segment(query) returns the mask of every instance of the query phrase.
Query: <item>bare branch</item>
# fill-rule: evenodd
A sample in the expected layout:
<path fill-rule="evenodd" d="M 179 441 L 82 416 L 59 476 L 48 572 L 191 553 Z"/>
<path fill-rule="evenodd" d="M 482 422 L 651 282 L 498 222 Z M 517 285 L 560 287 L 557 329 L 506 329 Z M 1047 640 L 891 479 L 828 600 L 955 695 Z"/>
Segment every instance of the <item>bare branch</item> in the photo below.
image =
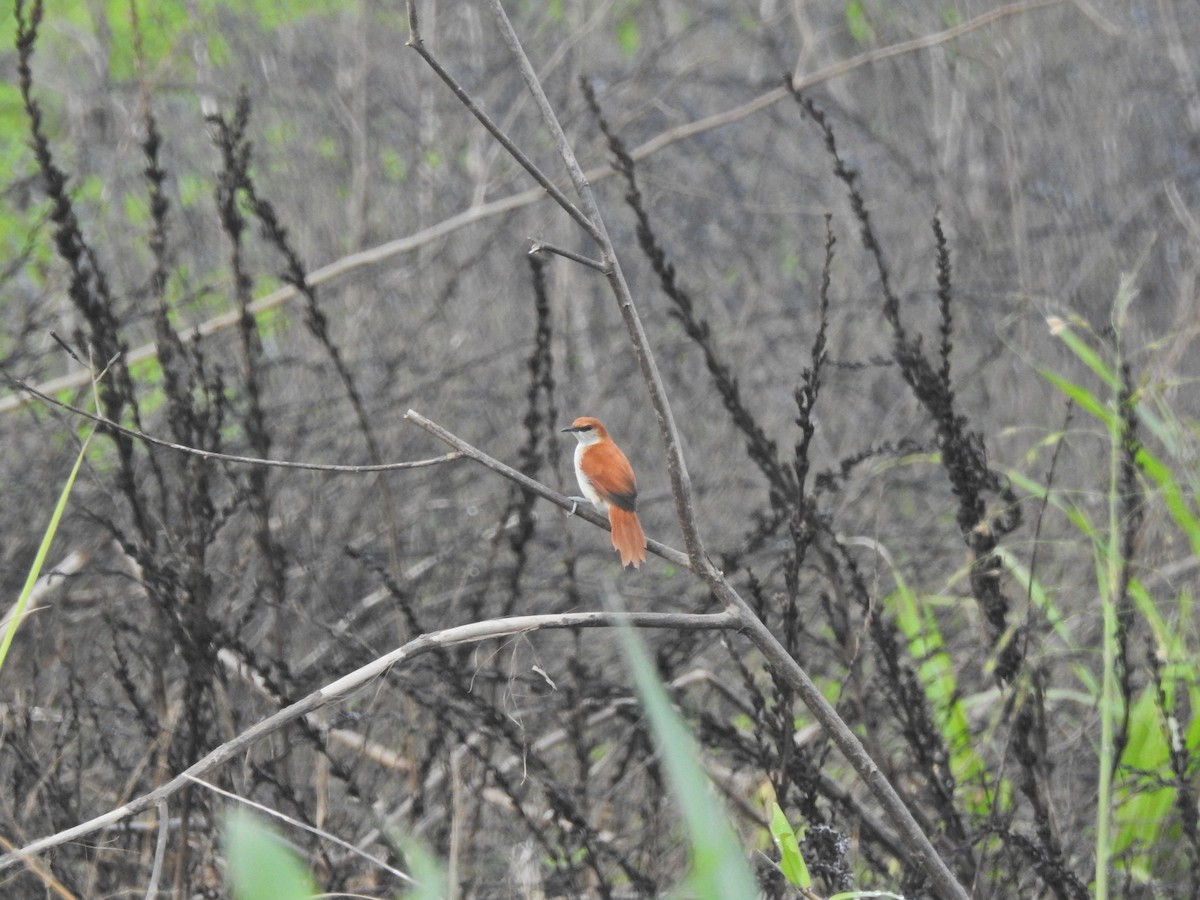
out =
<path fill-rule="evenodd" d="M 257 810 L 267 816 L 275 818 L 298 830 L 306 831 L 339 846 L 379 867 L 390 874 L 409 884 L 418 884 L 414 878 L 390 865 L 385 861 L 365 852 L 354 845 L 327 831 L 305 823 L 276 809 L 257 802 L 251 799 L 223 789 L 196 776 L 187 776 L 190 780 L 214 793 Z"/>
<path fill-rule="evenodd" d="M 426 47 L 419 31 L 416 10 L 412 0 L 408 0 L 407 5 L 411 36 L 408 43 L 453 92 L 458 100 L 476 117 L 485 128 L 564 210 L 586 231 L 598 240 L 595 226 L 588 216 L 581 212 L 521 149 L 507 135 L 500 127 L 471 97 L 450 73 L 443 67 Z"/>
<path fill-rule="evenodd" d="M 190 767 L 161 786 L 119 807 L 78 825 L 32 842 L 0 857 L 0 872 L 23 862 L 33 864 L 30 857 L 66 843 L 78 840 L 154 807 L 224 763 L 237 757 L 254 745 L 287 725 L 324 707 L 343 700 L 394 668 L 401 666 L 422 655 L 447 647 L 509 637 L 546 629 L 613 627 L 619 623 L 644 628 L 719 630 L 737 627 L 736 618 L 724 612 L 712 614 L 583 612 L 552 615 L 520 616 L 477 622 L 423 635 L 311 693 L 295 703 L 260 721 L 231 740 L 216 748 Z"/>
<path fill-rule="evenodd" d="M 158 825 L 155 849 L 150 877 L 148 881 L 145 896 L 146 900 L 154 900 L 158 895 L 158 886 L 162 873 L 169 838 L 170 828 L 169 808 L 165 799 L 157 806 Z"/>
<path fill-rule="evenodd" d="M 553 139 L 556 150 L 565 164 L 574 187 L 584 204 L 588 218 L 592 225 L 588 232 L 602 248 L 610 245 L 586 177 L 576 158 L 573 150 L 541 86 L 540 80 L 528 58 L 499 0 L 489 0 L 489 5 L 498 24 L 502 38 L 517 62 L 519 71 Z"/>
<path fill-rule="evenodd" d="M 609 267 L 603 262 L 546 242 L 530 238 L 531 245 L 528 252 L 532 255 L 544 252 L 554 254 L 579 263 L 591 268 L 605 275 L 609 274 Z"/>
<path fill-rule="evenodd" d="M 152 436 L 136 429 L 129 428 L 102 416 L 60 401 L 14 378 L 14 383 L 21 389 L 47 403 L 149 444 L 211 460 L 268 467 L 355 474 L 383 472 L 428 467 L 461 459 L 464 454 L 454 453 L 429 459 L 394 463 L 355 465 L 324 464 L 259 458 L 228 454 L 191 447 Z"/>
<path fill-rule="evenodd" d="M 608 268 L 607 277 L 625 323 L 657 416 L 667 456 L 667 463 L 677 515 L 692 569 L 700 573 L 706 559 L 704 548 L 695 520 L 691 484 L 682 452 L 682 446 L 665 387 L 613 245 L 605 227 L 595 196 L 536 75 L 499 0 L 490 0 L 489 4 L 504 40 L 512 52 L 522 75 L 551 132 L 589 218 L 595 225 L 602 258 Z"/>
<path fill-rule="evenodd" d="M 777 675 L 792 688 L 872 792 L 891 820 L 915 862 L 924 867 L 938 885 L 941 896 L 965 900 L 968 896 L 939 855 L 903 801 L 853 732 L 803 669 L 708 559 L 703 559 L 705 581 L 726 609 L 723 614 L 760 650 Z M 571 499 L 552 490 L 487 455 L 410 408 L 404 417 L 467 456 L 567 510 L 574 504 Z M 690 568 L 689 559 L 677 551 L 652 541 L 647 547 L 661 557 Z M 581 506 L 576 514 L 601 527 L 608 527 L 605 519 L 590 509 Z"/>
<path fill-rule="evenodd" d="M 1032 0 L 1001 6 L 947 29 L 906 41 L 870 50 L 845 60 L 838 61 L 807 75 L 796 74 L 792 79 L 792 90 L 805 91 L 814 86 L 847 74 L 857 69 L 895 57 L 935 47 L 1008 17 L 1070 2 L 1077 4 L 1077 0 Z M 630 154 L 635 161 L 639 161 L 675 143 L 742 120 L 788 97 L 788 87 L 780 87 L 766 92 L 736 107 L 667 130 L 638 146 Z M 593 180 L 610 175 L 613 171 L 609 170 L 601 176 L 592 175 Z"/>

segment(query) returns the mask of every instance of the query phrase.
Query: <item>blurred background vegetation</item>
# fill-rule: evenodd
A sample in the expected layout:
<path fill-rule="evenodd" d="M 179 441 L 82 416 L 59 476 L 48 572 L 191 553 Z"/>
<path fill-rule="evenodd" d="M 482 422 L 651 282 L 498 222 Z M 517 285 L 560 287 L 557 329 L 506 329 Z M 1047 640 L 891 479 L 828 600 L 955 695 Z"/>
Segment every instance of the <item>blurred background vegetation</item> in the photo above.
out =
<path fill-rule="evenodd" d="M 549 0 L 505 5 L 599 197 L 678 415 L 708 549 L 850 722 L 974 897 L 1077 896 L 1094 889 L 1100 820 L 1113 816 L 1106 872 L 1123 897 L 1193 896 L 1200 890 L 1192 594 L 1197 577 L 1195 379 L 1200 253 L 1200 22 L 1189 0 L 1024 3 Z M 531 267 L 529 237 L 588 254 L 589 244 L 411 51 L 399 3 L 93 0 L 49 6 L 37 36 L 28 95 L 41 111 L 35 140 L 9 14 L 0 55 L 0 441 L 0 585 L 15 600 L 89 424 L 23 394 L 10 380 L 49 385 L 64 402 L 88 405 L 92 384 L 49 332 L 102 363 L 119 350 L 135 352 L 101 385 L 104 415 L 176 443 L 250 456 L 352 465 L 433 457 L 445 449 L 402 420 L 410 407 L 547 484 L 574 494 L 571 449 L 556 431 L 584 413 L 604 419 L 638 471 L 641 517 L 650 538 L 680 546 L 659 432 L 617 309 L 596 273 L 555 256 Z M 713 611 L 703 585 L 659 559 L 621 573 L 606 535 L 467 462 L 381 475 L 333 475 L 210 463 L 102 432 L 91 442 L 38 597 L 0 674 L 0 836 L 13 847 L 77 823 L 149 790 L 274 710 L 421 633 L 497 615 L 597 609 L 613 589 L 635 610 Z M 445 861 L 460 897 L 656 896 L 684 877 L 685 841 L 614 636 L 596 630 L 552 633 L 431 656 L 348 702 L 264 742 L 211 780 L 405 868 L 404 841 L 412 834 Z M 774 800 L 786 811 L 823 894 L 855 885 L 922 896 L 927 887 L 861 786 L 749 645 L 731 633 L 657 632 L 644 635 L 771 896 L 789 896 L 767 828 Z M 904 324 L 934 362 L 948 361 L 954 407 L 994 476 L 987 515 L 965 529 L 934 415 L 905 381 L 875 259 L 821 130 L 787 93 L 747 109 L 790 76 L 807 79 L 868 210 Z M 558 178 L 554 148 L 482 4 L 419 2 L 424 39 L 434 54 L 537 163 Z M 157 826 L 146 818 L 1 874 L 5 895 L 109 896 L 146 890 Z M 162 896 L 220 896 L 224 861 L 217 833 L 225 798 L 197 788 L 173 800 Z M 649 264 L 581 79 L 587 79 L 611 129 L 635 154 L 644 212 L 709 333 L 707 356 Z M 788 466 L 802 443 L 806 535 L 775 493 L 711 375 L 714 359 L 735 378 L 744 408 Z M 405 883 L 345 848 L 295 829 L 287 833 L 325 890 L 394 897 Z M 827 351 L 811 416 L 796 397 L 822 329 Z M 977 605 L 980 565 L 996 576 L 1007 608 L 991 620 Z M 1001 11 L 955 37 L 883 53 Z M 967 531 L 997 524 L 982 560 Z M 940 268 L 934 214 L 944 227 L 950 269 Z M 1006 647 L 1019 647 L 1014 672 L 995 672 Z M 1116 729 L 1108 763 L 1100 734 L 1106 716 Z M 673 131 L 737 109 L 723 125 Z M 1096 799 L 1111 762 L 1111 805 Z M 825 266 L 827 212 L 837 251 Z M 1104 667 L 1105 621 L 1116 648 Z"/>

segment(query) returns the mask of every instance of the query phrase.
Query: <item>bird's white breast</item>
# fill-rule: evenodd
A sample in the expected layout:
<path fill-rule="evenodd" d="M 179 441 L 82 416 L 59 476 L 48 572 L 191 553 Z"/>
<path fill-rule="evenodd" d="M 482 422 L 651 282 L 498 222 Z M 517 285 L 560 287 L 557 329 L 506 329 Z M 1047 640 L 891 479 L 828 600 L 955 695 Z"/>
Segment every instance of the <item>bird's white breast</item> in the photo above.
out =
<path fill-rule="evenodd" d="M 582 494 L 601 511 L 606 511 L 606 505 L 591 484 L 582 467 L 583 455 L 591 444 L 586 444 L 581 441 L 575 449 L 574 462 L 577 479 Z"/>

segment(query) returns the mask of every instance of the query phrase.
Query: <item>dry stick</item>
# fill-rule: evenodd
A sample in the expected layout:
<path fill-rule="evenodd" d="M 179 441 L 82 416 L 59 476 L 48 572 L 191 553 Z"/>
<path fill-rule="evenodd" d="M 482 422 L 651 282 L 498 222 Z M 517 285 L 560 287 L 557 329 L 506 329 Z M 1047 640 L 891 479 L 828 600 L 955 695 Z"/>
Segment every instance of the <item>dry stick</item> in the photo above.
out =
<path fill-rule="evenodd" d="M 461 454 L 453 453 L 429 459 L 392 463 L 359 465 L 327 464 L 259 458 L 228 454 L 196 448 L 159 438 L 122 425 L 107 418 L 53 398 L 19 380 L 14 380 L 15 384 L 23 390 L 47 403 L 149 444 L 211 460 L 268 467 L 355 474 L 395 471 L 433 466 L 463 458 Z"/>
<path fill-rule="evenodd" d="M 691 486 L 674 417 L 650 345 L 588 181 L 499 0 L 489 0 L 494 19 L 546 124 L 580 198 L 585 213 L 593 226 L 603 261 L 609 266 L 607 277 L 630 336 L 660 426 L 678 519 L 693 572 L 699 575 L 728 612 L 732 614 L 781 679 L 788 683 L 862 778 L 895 825 L 908 848 L 942 897 L 967 900 L 968 893 L 944 862 L 914 816 L 855 735 L 801 667 L 708 558 L 696 523 Z"/>
<path fill-rule="evenodd" d="M 528 252 L 532 255 L 544 252 L 558 255 L 591 268 L 603 274 L 607 274 L 607 267 L 602 261 L 593 259 L 584 255 L 534 238 L 530 238 L 530 248 Z"/>
<path fill-rule="evenodd" d="M 410 408 L 405 415 L 405 420 L 417 425 L 453 448 L 464 457 L 471 459 L 560 506 L 569 510 L 573 505 L 573 501 L 537 482 L 515 469 L 493 458 Z M 857 814 L 866 821 L 871 832 L 899 856 L 903 844 L 847 791 L 822 774 L 823 790 L 830 796 L 857 810 Z M 657 555 L 682 567 L 690 569 L 691 565 L 686 555 L 656 541 L 648 540 L 648 549 Z M 608 524 L 604 517 L 582 505 L 575 514 L 600 528 L 607 528 Z"/>
<path fill-rule="evenodd" d="M 273 715 L 212 752 L 176 778 L 152 792 L 88 822 L 30 844 L 0 858 L 0 870 L 8 869 L 33 854 L 84 836 L 154 806 L 192 782 L 191 778 L 209 771 L 295 719 L 340 699 L 396 664 L 443 646 L 550 627 L 585 627 L 609 624 L 615 617 L 610 614 L 590 613 L 550 617 L 520 617 L 472 624 L 421 637 Z M 628 614 L 627 620 L 642 627 L 730 628 L 740 624 L 800 695 L 859 772 L 911 844 L 915 832 L 918 857 L 948 896 L 966 897 L 885 778 L 804 673 L 702 554 L 702 574 L 727 606 L 727 612 L 709 615 L 661 614 Z M 316 284 L 414 249 L 476 221 L 538 201 L 544 192 L 538 188 L 472 208 L 418 233 L 343 258 L 312 273 L 309 283 Z M 1005 16 L 1056 4 L 1064 0 L 1038 0 L 999 8 L 941 33 L 867 53 L 795 81 L 800 89 L 886 57 L 938 45 Z M 740 119 L 782 98 L 786 92 L 777 89 L 735 109 L 667 132 L 633 150 L 633 159 L 640 159 L 672 143 Z M 210 320 L 180 335 L 185 341 L 207 336 L 239 321 L 240 310 Z M 248 310 L 255 314 L 291 299 L 298 293 L 290 285 L 252 303 Z M 91 374 L 84 371 L 43 383 L 43 391 L 59 391 L 87 383 Z M 230 461 L 342 471 L 369 471 L 376 467 L 331 467 L 232 457 Z M 611 167 L 602 167 L 573 179 L 590 199 L 589 181 L 611 176 Z M 155 356 L 156 346 L 149 343 L 126 354 L 127 364 Z M 17 407 L 26 399 L 23 393 L 0 399 L 0 413 Z M 570 500 L 546 488 L 536 492 L 567 509 Z M 138 437 L 176 449 L 219 457 L 136 433 Z M 610 278 L 620 298 L 624 277 L 615 268 Z M 603 527 L 599 515 L 580 509 L 581 517 Z M 654 551 L 668 559 L 681 554 L 663 546 Z M 686 469 L 672 470 L 673 485 L 681 474 L 686 485 Z M 668 408 L 664 432 L 674 432 Z M 510 469 L 506 476 L 521 481 L 520 473 Z M 511 622 L 543 620 L 515 628 Z M 635 340 L 641 325 L 633 313 Z M 624 295 L 632 312 L 632 300 L 625 286 Z"/>
<path fill-rule="evenodd" d="M 258 811 L 264 815 L 275 818 L 297 830 L 305 831 L 325 841 L 337 845 L 399 879 L 409 884 L 417 884 L 416 880 L 406 873 L 393 867 L 383 860 L 366 853 L 358 847 L 330 832 L 306 823 L 284 813 L 280 810 L 219 787 L 198 777 L 192 777 L 190 781 L 216 794 L 237 802 Z"/>
<path fill-rule="evenodd" d="M 541 171 L 473 99 L 466 91 L 426 48 L 420 33 L 415 3 L 407 2 L 407 10 L 410 38 L 407 45 L 413 48 L 439 77 L 444 81 L 464 107 L 468 109 L 505 150 L 525 169 L 564 211 L 568 213 L 583 229 L 598 240 L 592 221 L 572 203 L 552 181 L 544 175 Z"/>
<path fill-rule="evenodd" d="M 393 651 L 311 693 L 300 700 L 262 720 L 212 751 L 190 767 L 161 786 L 119 807 L 78 825 L 29 843 L 0 857 L 0 872 L 23 862 L 35 866 L 32 856 L 69 842 L 73 842 L 156 806 L 213 769 L 245 752 L 256 743 L 294 721 L 328 705 L 345 699 L 394 667 L 405 664 L 422 655 L 448 647 L 525 634 L 539 630 L 592 627 L 612 627 L 620 623 L 641 628 L 720 630 L 738 627 L 737 619 L 726 612 L 712 614 L 583 612 L 548 615 L 527 615 L 481 621 L 419 636 Z"/>
<path fill-rule="evenodd" d="M 496 200 L 471 207 L 434 225 L 369 249 L 344 256 L 306 275 L 307 284 L 317 286 L 363 268 L 379 264 L 402 254 L 409 253 L 474 223 L 537 203 L 547 195 L 540 186 Z M 804 90 L 862 67 L 903 54 L 932 48 L 1008 17 L 1069 2 L 1088 13 L 1078 0 L 1030 0 L 996 8 L 951 28 L 897 44 L 875 49 L 825 67 L 808 75 L 797 75 L 792 79 L 795 90 Z M 635 161 L 639 161 L 675 143 L 744 119 L 788 96 L 787 88 L 776 88 L 734 108 L 667 130 L 633 149 L 630 154 Z M 211 318 L 178 334 L 185 343 L 212 335 L 237 323 L 242 315 L 240 309 Z M 294 287 L 288 284 L 251 303 L 246 309 L 253 315 L 290 301 L 299 294 Z M 88 382 L 91 374 L 80 370 L 43 382 L 39 389 L 49 393 L 76 388 Z M 151 342 L 133 349 L 124 357 L 127 366 L 154 357 L 157 347 Z M 14 410 L 29 400 L 24 394 L 17 393 L 0 399 L 0 414 Z M 605 164 L 589 170 L 584 174 L 591 183 L 611 177 L 616 170 Z"/>
<path fill-rule="evenodd" d="M 566 727 L 544 734 L 519 754 L 512 754 L 505 760 L 496 764 L 496 770 L 505 776 L 518 768 L 523 769 L 529 756 L 540 756 L 565 742 L 570 737 Z M 715 679 L 704 670 L 693 670 L 672 680 L 665 685 L 672 696 L 685 690 L 697 682 L 715 688 L 729 702 L 749 714 L 753 711 L 732 689 Z M 623 709 L 639 708 L 641 702 L 635 695 L 611 699 L 603 708 L 586 716 L 584 723 L 585 729 L 592 730 L 615 719 Z M 357 847 L 365 847 L 377 840 L 380 834 L 379 828 L 387 829 L 411 812 L 415 797 L 409 796 L 402 804 L 385 814 L 380 825 L 364 833 L 357 841 Z M 437 794 L 448 777 L 450 762 L 442 761 L 438 768 L 428 774 L 421 785 L 425 794 Z M 480 736 L 477 730 L 459 741 L 451 753 L 451 760 L 469 752 L 469 746 Z M 898 842 L 892 841 L 898 853 L 904 850 Z M 760 809 L 753 818 L 757 822 L 763 817 Z"/>
<path fill-rule="evenodd" d="M 26 863 L 32 874 L 42 882 L 48 897 L 51 892 L 63 900 L 77 900 L 77 896 L 58 880 L 46 864 L 36 859 L 27 859 Z M 0 849 L 13 850 L 13 845 L 0 834 Z"/>
<path fill-rule="evenodd" d="M 793 76 L 792 83 L 794 91 L 805 91 L 818 84 L 846 74 L 858 68 L 908 53 L 931 48 L 955 39 L 969 32 L 994 23 L 1003 18 L 1069 2 L 1078 6 L 1078 0 L 1030 0 L 996 8 L 948 29 L 892 45 L 877 48 L 827 66 L 811 74 Z M 638 161 L 674 143 L 741 120 L 788 97 L 790 92 L 785 85 L 764 93 L 739 106 L 668 130 L 638 146 L 630 154 L 633 160 Z M 604 170 L 604 177 L 613 174 L 612 168 Z"/>
<path fill-rule="evenodd" d="M 167 802 L 165 800 L 158 804 L 157 813 L 159 818 L 156 842 L 151 872 L 145 894 L 145 900 L 154 900 L 158 895 L 158 886 L 164 865 L 170 829 L 169 810 Z"/>

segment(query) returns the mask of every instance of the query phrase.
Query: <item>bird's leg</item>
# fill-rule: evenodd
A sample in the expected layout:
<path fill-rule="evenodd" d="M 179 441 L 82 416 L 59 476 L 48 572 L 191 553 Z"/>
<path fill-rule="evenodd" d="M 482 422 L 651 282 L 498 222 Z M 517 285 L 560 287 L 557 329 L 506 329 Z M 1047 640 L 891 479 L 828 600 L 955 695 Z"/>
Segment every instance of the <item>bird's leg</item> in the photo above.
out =
<path fill-rule="evenodd" d="M 577 496 L 568 497 L 572 502 L 571 508 L 567 513 L 568 516 L 573 516 L 576 514 L 579 503 L 583 502 L 584 503 L 588 502 L 587 497 Z"/>

